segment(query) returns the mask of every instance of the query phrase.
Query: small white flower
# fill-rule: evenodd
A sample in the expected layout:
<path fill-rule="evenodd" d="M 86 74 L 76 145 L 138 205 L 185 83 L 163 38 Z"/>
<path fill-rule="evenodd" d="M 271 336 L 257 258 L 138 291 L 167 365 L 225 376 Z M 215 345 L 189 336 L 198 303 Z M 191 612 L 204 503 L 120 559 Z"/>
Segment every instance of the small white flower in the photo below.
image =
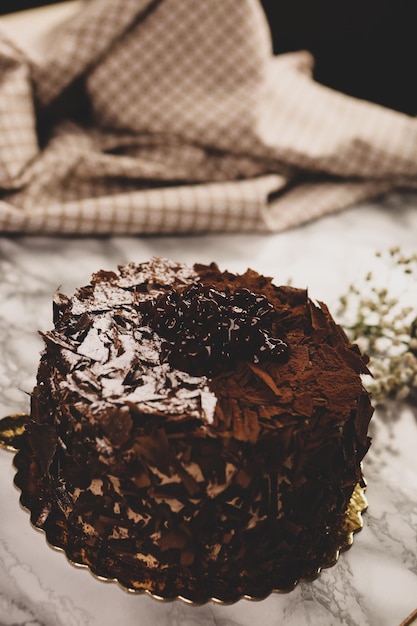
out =
<path fill-rule="evenodd" d="M 410 389 L 408 386 L 402 386 L 396 393 L 396 399 L 401 400 L 405 400 L 409 395 L 411 390 Z"/>
<path fill-rule="evenodd" d="M 398 246 L 390 249 L 388 256 L 377 252 L 376 256 L 384 263 L 385 270 L 390 270 L 388 275 L 384 278 L 382 285 L 377 283 L 377 277 L 383 277 L 384 273 L 367 272 L 361 284 L 350 285 L 346 294 L 341 297 L 339 314 L 343 317 L 341 323 L 345 328 L 351 341 L 357 343 L 362 352 L 368 353 L 370 360 L 369 367 L 374 377 L 372 382 L 364 383 L 376 401 L 383 402 L 389 397 L 404 399 L 412 394 L 417 396 L 417 353 L 417 337 L 415 336 L 417 324 L 417 311 L 415 306 L 410 306 L 410 294 L 416 293 L 417 269 L 417 254 L 407 255 L 403 254 Z"/>

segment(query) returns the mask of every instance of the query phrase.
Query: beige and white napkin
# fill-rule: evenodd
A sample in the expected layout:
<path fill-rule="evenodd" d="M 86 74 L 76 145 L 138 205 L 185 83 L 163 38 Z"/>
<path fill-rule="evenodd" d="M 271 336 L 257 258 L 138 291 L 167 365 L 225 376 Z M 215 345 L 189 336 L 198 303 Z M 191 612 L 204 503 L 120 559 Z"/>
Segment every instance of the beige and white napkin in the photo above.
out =
<path fill-rule="evenodd" d="M 273 57 L 268 23 L 257 0 L 86 0 L 76 15 L 64 26 L 41 62 L 29 58 L 8 37 L 4 28 L 0 35 L 0 231 L 26 233 L 134 234 L 222 231 L 276 231 L 294 226 L 398 187 L 417 187 L 417 119 L 331 90 L 312 80 L 313 58 L 305 51 Z"/>

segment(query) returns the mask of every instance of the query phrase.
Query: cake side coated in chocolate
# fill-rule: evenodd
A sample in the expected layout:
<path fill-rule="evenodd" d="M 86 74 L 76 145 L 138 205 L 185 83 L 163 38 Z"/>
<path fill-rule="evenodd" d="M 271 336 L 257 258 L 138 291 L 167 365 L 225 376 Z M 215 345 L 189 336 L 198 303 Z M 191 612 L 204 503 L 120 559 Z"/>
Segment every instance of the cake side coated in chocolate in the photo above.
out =
<path fill-rule="evenodd" d="M 305 290 L 274 286 L 270 279 L 249 270 L 241 276 L 219 270 L 215 264 L 189 267 L 160 258 L 146 263 L 124 265 L 116 272 L 97 272 L 89 285 L 78 290 L 71 299 L 57 293 L 54 305 L 54 329 L 44 334 L 45 345 L 32 398 L 31 423 L 27 430 L 35 470 L 42 483 L 40 518 L 45 519 L 58 509 L 78 541 L 101 559 L 111 562 L 116 575 L 131 570 L 172 571 L 183 577 L 244 581 L 260 575 L 288 578 L 288 571 L 316 571 L 330 534 L 338 529 L 355 485 L 362 480 L 361 462 L 370 444 L 367 432 L 372 410 L 359 374 L 367 372 L 365 360 L 333 320 L 324 303 L 313 304 Z M 207 362 L 194 374 L 195 353 L 203 344 Z M 172 332 L 172 310 L 184 309 Z M 179 348 L 183 351 L 181 361 L 175 361 Z"/>

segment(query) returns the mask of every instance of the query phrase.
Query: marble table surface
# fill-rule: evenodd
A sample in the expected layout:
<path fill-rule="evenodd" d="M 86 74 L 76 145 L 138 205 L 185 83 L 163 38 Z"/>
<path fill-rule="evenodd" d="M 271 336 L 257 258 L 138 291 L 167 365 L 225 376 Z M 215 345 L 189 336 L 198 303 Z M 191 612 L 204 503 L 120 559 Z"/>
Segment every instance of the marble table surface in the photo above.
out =
<path fill-rule="evenodd" d="M 19 505 L 19 493 L 13 484 L 13 454 L 0 448 L 0 626 L 109 626 L 117 623 L 126 626 L 180 625 L 185 626 L 251 626 L 255 624 L 297 626 L 398 626 L 417 606 L 417 413 L 408 406 L 396 404 L 389 413 L 377 412 L 372 423 L 373 444 L 364 464 L 368 485 L 369 510 L 364 516 L 364 528 L 356 535 L 353 547 L 342 555 L 334 567 L 324 570 L 315 582 L 301 582 L 290 594 L 274 594 L 259 602 L 242 600 L 228 607 L 210 603 L 196 608 L 181 601 L 162 603 L 147 596 L 128 594 L 116 584 L 99 581 L 86 570 L 73 567 L 62 554 L 48 547 L 43 534 L 31 528 L 28 514 Z M 416 252 L 417 214 L 417 194 L 393 194 L 378 201 L 368 202 L 300 228 L 274 235 L 224 235 L 169 237 L 94 238 L 0 237 L 0 412 L 2 416 L 28 410 L 30 393 L 33 386 L 42 342 L 37 332 L 52 327 L 51 297 L 58 286 L 67 294 L 89 281 L 91 273 L 101 268 L 110 269 L 121 263 L 146 260 L 153 254 L 187 262 L 216 260 L 222 268 L 240 272 L 250 267 L 274 277 L 277 283 L 293 282 L 297 287 L 308 287 L 311 296 L 326 301 L 333 310 L 349 284 L 362 276 L 373 262 L 375 252 L 399 245 L 407 252 Z"/>

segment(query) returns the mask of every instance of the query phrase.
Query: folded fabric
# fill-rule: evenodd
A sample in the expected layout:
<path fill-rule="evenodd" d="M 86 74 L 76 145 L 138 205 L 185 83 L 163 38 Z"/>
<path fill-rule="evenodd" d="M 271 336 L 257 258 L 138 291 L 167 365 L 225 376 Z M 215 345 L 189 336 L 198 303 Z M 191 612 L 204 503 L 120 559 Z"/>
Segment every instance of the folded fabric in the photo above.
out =
<path fill-rule="evenodd" d="M 273 57 L 268 25 L 259 0 L 87 0 L 73 19 L 61 28 L 46 56 L 39 61 L 29 58 L 2 32 L 0 36 L 0 226 L 1 232 L 106 234 L 165 233 L 220 231 L 275 231 L 288 228 L 398 187 L 417 187 L 417 121 L 409 116 L 338 93 L 316 83 L 312 78 L 313 58 L 305 51 Z"/>

